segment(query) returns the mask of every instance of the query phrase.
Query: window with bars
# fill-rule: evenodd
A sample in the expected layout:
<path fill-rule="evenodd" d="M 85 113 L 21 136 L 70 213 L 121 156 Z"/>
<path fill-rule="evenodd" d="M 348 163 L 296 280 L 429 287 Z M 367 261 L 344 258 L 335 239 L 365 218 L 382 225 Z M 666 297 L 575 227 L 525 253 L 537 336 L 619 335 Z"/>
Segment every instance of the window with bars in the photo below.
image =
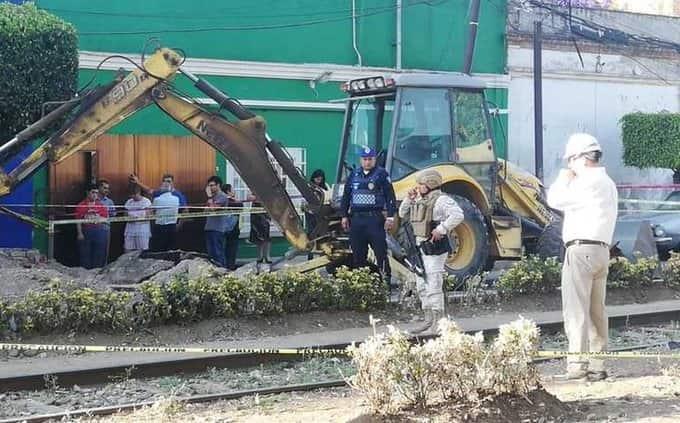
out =
<path fill-rule="evenodd" d="M 251 202 L 245 202 L 250 192 L 250 190 L 230 162 L 227 161 L 224 180 L 231 185 L 236 198 L 240 201 L 244 201 L 244 211 L 240 216 L 240 231 L 241 237 L 248 237 L 250 230 L 250 214 Z M 299 210 L 305 201 L 294 184 L 288 182 L 281 168 L 270 154 L 269 159 L 286 189 L 295 207 Z M 296 167 L 298 167 L 306 175 L 306 148 L 287 148 L 285 149 L 292 159 Z M 282 237 L 283 233 L 276 223 L 277 222 L 271 221 L 271 237 Z M 300 212 L 302 220 L 305 216 Z"/>

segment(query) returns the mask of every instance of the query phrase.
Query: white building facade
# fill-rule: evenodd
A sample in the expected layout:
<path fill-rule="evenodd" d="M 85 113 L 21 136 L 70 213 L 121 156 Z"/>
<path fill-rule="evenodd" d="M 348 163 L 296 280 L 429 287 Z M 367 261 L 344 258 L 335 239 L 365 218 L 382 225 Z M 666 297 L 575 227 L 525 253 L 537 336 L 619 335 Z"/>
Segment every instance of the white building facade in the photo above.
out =
<path fill-rule="evenodd" d="M 640 170 L 624 166 L 622 158 L 623 150 L 620 120 L 624 115 L 634 112 L 680 112 L 680 62 L 678 52 L 667 49 L 599 43 L 570 36 L 565 23 L 560 17 L 543 18 L 546 26 L 542 52 L 543 84 L 543 104 L 544 174 L 546 183 L 552 182 L 563 165 L 562 155 L 566 140 L 570 134 L 579 131 L 589 132 L 599 139 L 604 149 L 604 162 L 617 184 L 672 184 L 672 171 L 656 169 Z M 533 39 L 530 32 L 535 16 L 520 16 L 511 12 L 509 16 L 508 57 L 508 71 L 510 79 L 508 106 L 509 114 L 508 159 L 528 170 L 534 171 Z M 635 19 L 636 27 L 628 24 L 627 33 L 637 29 L 652 31 L 655 25 L 680 27 L 680 19 L 650 16 L 631 16 L 627 13 L 600 11 L 600 21 L 621 23 L 626 16 Z"/>

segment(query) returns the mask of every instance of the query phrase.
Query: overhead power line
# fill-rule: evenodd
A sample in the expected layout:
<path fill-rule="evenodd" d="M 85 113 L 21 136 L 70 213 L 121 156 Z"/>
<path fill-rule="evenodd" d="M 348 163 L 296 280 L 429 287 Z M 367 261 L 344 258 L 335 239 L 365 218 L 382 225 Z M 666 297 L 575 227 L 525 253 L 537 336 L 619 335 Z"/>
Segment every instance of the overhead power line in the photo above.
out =
<path fill-rule="evenodd" d="M 187 12 L 180 15 L 174 14 L 130 13 L 125 13 L 97 10 L 76 10 L 56 8 L 44 8 L 42 9 L 53 13 L 77 15 L 100 16 L 125 18 L 148 19 L 171 20 L 188 20 L 192 21 L 203 20 L 208 20 L 213 21 L 234 18 L 240 19 L 255 18 L 273 18 L 296 17 L 324 16 L 351 13 L 352 8 L 319 10 L 314 11 L 309 8 L 297 8 L 279 8 L 279 10 L 286 13 L 268 14 L 259 14 L 237 13 L 243 12 L 243 8 L 229 9 L 220 9 L 212 10 L 211 16 L 199 15 Z M 368 11 L 388 8 L 390 6 L 382 6 L 378 7 L 366 7 L 363 9 Z M 262 10 L 262 6 L 258 6 L 258 10 Z"/>
<path fill-rule="evenodd" d="M 649 44 L 658 47 L 670 48 L 680 52 L 680 44 L 656 38 L 644 37 L 615 29 L 578 17 L 571 15 L 572 20 L 577 21 L 579 25 L 572 25 L 572 34 L 588 40 L 602 44 L 620 44 L 629 45 L 628 41 L 635 41 L 639 44 Z M 629 54 L 621 53 L 621 55 L 633 61 L 643 68 L 657 79 L 668 85 L 672 85 L 669 81 L 644 63 Z M 569 14 L 533 0 L 527 0 L 533 5 L 548 10 L 552 13 L 566 20 L 570 18 Z M 564 30 L 564 28 L 557 27 L 548 23 L 543 20 L 545 26 L 558 31 Z M 615 31 L 613 36 L 605 37 L 605 31 Z"/>
<path fill-rule="evenodd" d="M 570 14 L 555 7 L 536 0 L 527 0 L 528 3 L 535 7 L 550 11 L 553 14 L 561 17 L 566 20 L 570 20 L 576 23 L 571 29 L 573 33 L 587 39 L 606 43 L 609 42 L 623 44 L 633 41 L 650 46 L 672 49 L 680 53 L 680 43 L 661 39 L 657 37 L 651 37 L 638 34 L 634 34 L 591 21 L 576 15 Z M 627 28 L 633 28 L 629 24 Z"/>
<path fill-rule="evenodd" d="M 348 12 L 347 15 L 306 21 L 274 24 L 262 24 L 235 26 L 207 27 L 185 28 L 167 28 L 124 31 L 79 32 L 79 36 L 120 35 L 147 35 L 169 33 L 190 33 L 213 32 L 252 31 L 283 29 L 297 28 L 328 23 L 344 21 L 353 19 Z M 360 18 L 379 15 L 392 12 L 396 10 L 396 6 L 390 6 L 388 7 L 378 8 L 362 13 L 356 15 L 356 18 Z M 402 7 L 405 9 L 420 5 L 439 6 L 452 0 L 432 1 L 428 0 L 419 0 Z"/>

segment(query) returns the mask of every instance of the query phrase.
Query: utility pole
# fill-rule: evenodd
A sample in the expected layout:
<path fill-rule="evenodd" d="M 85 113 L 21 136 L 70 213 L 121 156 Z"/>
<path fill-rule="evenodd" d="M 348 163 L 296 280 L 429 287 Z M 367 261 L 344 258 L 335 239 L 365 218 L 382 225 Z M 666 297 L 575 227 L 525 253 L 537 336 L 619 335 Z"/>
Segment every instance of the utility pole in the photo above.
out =
<path fill-rule="evenodd" d="M 474 56 L 474 51 L 476 42 L 476 38 L 479 20 L 480 6 L 480 0 L 471 0 L 470 7 L 470 17 L 468 38 L 465 51 L 463 71 L 467 74 L 471 73 L 472 64 Z"/>
<path fill-rule="evenodd" d="M 541 21 L 534 21 L 533 61 L 534 95 L 534 130 L 535 170 L 536 177 L 543 182 L 543 126 L 542 103 L 542 26 Z"/>
<path fill-rule="evenodd" d="M 402 0 L 396 0 L 396 70 L 401 72 L 402 68 Z"/>

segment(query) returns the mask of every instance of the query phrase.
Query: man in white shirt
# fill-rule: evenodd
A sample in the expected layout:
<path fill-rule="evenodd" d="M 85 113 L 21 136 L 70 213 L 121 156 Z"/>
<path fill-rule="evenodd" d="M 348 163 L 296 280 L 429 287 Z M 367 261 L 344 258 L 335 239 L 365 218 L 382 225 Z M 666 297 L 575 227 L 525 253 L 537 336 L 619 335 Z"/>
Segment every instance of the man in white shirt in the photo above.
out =
<path fill-rule="evenodd" d="M 151 234 L 149 221 L 135 221 L 133 222 L 127 222 L 124 231 L 124 250 L 127 252 L 139 250 L 144 251 L 149 249 L 149 241 Z M 137 185 L 133 185 L 131 196 L 125 204 L 125 209 L 129 217 L 138 218 L 144 218 L 150 215 L 151 209 L 151 202 L 148 198 L 141 196 L 141 188 Z"/>
<path fill-rule="evenodd" d="M 180 201 L 176 196 L 172 194 L 171 185 L 164 181 L 161 186 L 161 194 L 153 199 L 153 205 L 156 218 L 151 241 L 153 251 L 166 251 L 176 249 L 176 230 Z"/>
<path fill-rule="evenodd" d="M 612 242 L 618 210 L 618 196 L 615 184 L 600 164 L 602 150 L 597 140 L 589 134 L 578 133 L 569 137 L 564 157 L 567 162 L 567 169 L 562 169 L 557 179 L 549 189 L 547 201 L 550 206 L 564 212 L 563 234 L 566 250 L 562 274 L 561 287 L 565 330 L 568 338 L 570 352 L 597 352 L 607 350 L 608 320 L 605 307 L 606 284 L 609 260 L 609 247 Z M 563 379 L 587 379 L 593 381 L 601 380 L 607 377 L 604 367 L 604 360 L 587 358 L 571 355 L 568 359 L 567 372 Z"/>

